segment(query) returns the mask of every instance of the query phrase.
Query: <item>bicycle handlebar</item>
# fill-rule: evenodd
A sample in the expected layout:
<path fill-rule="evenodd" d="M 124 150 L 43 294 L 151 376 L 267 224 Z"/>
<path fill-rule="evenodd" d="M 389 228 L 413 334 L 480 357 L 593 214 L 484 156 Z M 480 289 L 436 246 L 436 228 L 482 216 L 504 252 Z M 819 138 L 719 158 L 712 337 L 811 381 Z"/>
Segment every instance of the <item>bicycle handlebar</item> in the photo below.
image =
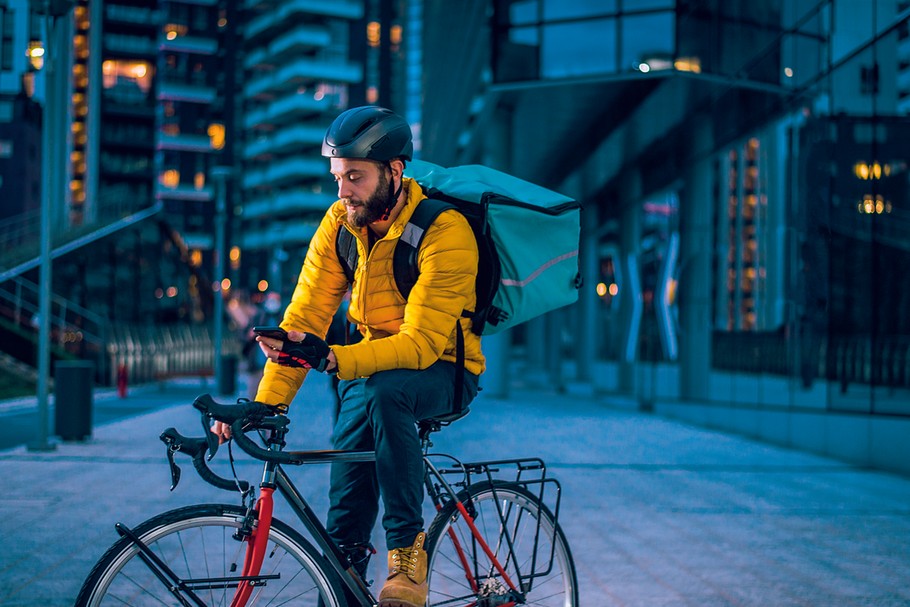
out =
<path fill-rule="evenodd" d="M 246 432 L 263 429 L 285 432 L 290 421 L 274 407 L 253 401 L 230 404 L 217 403 L 210 395 L 206 394 L 195 399 L 193 406 L 203 414 L 203 426 L 208 429 L 207 419 L 214 419 L 231 425 L 232 438 L 241 449 L 251 456 L 264 462 L 292 465 L 300 465 L 308 463 L 371 461 L 375 461 L 375 453 L 370 451 L 315 450 L 311 451 L 282 451 L 262 448 L 247 436 Z M 217 449 L 217 440 L 211 432 L 206 432 L 211 457 Z"/>
<path fill-rule="evenodd" d="M 231 491 L 238 490 L 245 494 L 251 488 L 247 481 L 228 479 L 220 476 L 210 469 L 205 462 L 205 455 L 208 450 L 207 440 L 203 438 L 192 438 L 181 435 L 174 427 L 166 429 L 159 437 L 168 447 L 167 454 L 171 472 L 172 481 L 171 490 L 175 489 L 180 480 L 181 472 L 173 457 L 174 452 L 183 452 L 192 458 L 194 467 L 202 479 L 220 489 Z"/>

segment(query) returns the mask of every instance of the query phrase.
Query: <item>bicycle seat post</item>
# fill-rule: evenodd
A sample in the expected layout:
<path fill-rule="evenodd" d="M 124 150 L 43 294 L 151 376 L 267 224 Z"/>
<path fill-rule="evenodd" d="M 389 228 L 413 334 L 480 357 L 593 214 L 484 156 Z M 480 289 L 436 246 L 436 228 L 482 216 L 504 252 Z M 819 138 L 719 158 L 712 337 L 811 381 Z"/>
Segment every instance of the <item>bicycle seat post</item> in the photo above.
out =
<path fill-rule="evenodd" d="M 442 422 L 437 419 L 428 419 L 418 421 L 418 433 L 420 440 L 422 451 L 426 455 L 428 451 L 433 445 L 430 436 L 432 433 L 440 430 L 442 426 Z"/>

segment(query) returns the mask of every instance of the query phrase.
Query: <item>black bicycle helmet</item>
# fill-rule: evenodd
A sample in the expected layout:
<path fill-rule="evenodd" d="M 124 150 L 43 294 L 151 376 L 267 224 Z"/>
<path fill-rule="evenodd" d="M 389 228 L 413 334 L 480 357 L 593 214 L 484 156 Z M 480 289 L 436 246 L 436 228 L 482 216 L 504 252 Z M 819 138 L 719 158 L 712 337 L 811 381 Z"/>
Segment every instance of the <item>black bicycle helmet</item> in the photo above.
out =
<path fill-rule="evenodd" d="M 376 106 L 362 106 L 343 111 L 333 122 L 327 131 L 322 146 L 322 156 L 330 158 L 360 158 L 386 162 L 399 158 L 411 160 L 413 152 L 412 134 L 408 123 L 400 116 L 390 110 Z"/>

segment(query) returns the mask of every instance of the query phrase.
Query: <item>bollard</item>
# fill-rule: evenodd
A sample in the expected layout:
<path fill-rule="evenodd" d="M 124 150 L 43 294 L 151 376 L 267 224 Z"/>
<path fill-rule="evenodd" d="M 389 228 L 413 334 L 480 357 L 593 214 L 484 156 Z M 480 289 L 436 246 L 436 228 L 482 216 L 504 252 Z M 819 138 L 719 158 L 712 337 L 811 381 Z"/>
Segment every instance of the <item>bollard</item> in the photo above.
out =
<path fill-rule="evenodd" d="M 127 394 L 128 377 L 127 368 L 125 363 L 121 363 L 118 368 L 117 377 L 117 391 L 119 398 L 126 398 Z"/>
<path fill-rule="evenodd" d="M 219 384 L 217 387 L 219 395 L 233 395 L 236 391 L 236 378 L 238 362 L 238 357 L 234 355 L 222 355 L 220 362 L 220 375 Z"/>
<path fill-rule="evenodd" d="M 92 429 L 92 414 L 94 375 L 94 367 L 91 361 L 57 361 L 55 368 L 55 433 L 65 440 L 85 440 L 91 437 Z"/>

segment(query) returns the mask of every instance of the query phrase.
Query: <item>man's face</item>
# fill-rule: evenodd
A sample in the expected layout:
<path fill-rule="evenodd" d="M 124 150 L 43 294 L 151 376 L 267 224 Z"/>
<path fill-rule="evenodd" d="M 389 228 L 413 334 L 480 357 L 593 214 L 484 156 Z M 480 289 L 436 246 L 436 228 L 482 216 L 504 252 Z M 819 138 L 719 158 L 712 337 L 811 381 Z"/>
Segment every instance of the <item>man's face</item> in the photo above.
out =
<path fill-rule="evenodd" d="M 348 221 L 356 227 L 361 228 L 381 219 L 389 203 L 389 171 L 385 166 L 371 161 L 356 159 L 331 158 L 331 172 L 338 186 L 338 195 L 346 207 Z"/>

